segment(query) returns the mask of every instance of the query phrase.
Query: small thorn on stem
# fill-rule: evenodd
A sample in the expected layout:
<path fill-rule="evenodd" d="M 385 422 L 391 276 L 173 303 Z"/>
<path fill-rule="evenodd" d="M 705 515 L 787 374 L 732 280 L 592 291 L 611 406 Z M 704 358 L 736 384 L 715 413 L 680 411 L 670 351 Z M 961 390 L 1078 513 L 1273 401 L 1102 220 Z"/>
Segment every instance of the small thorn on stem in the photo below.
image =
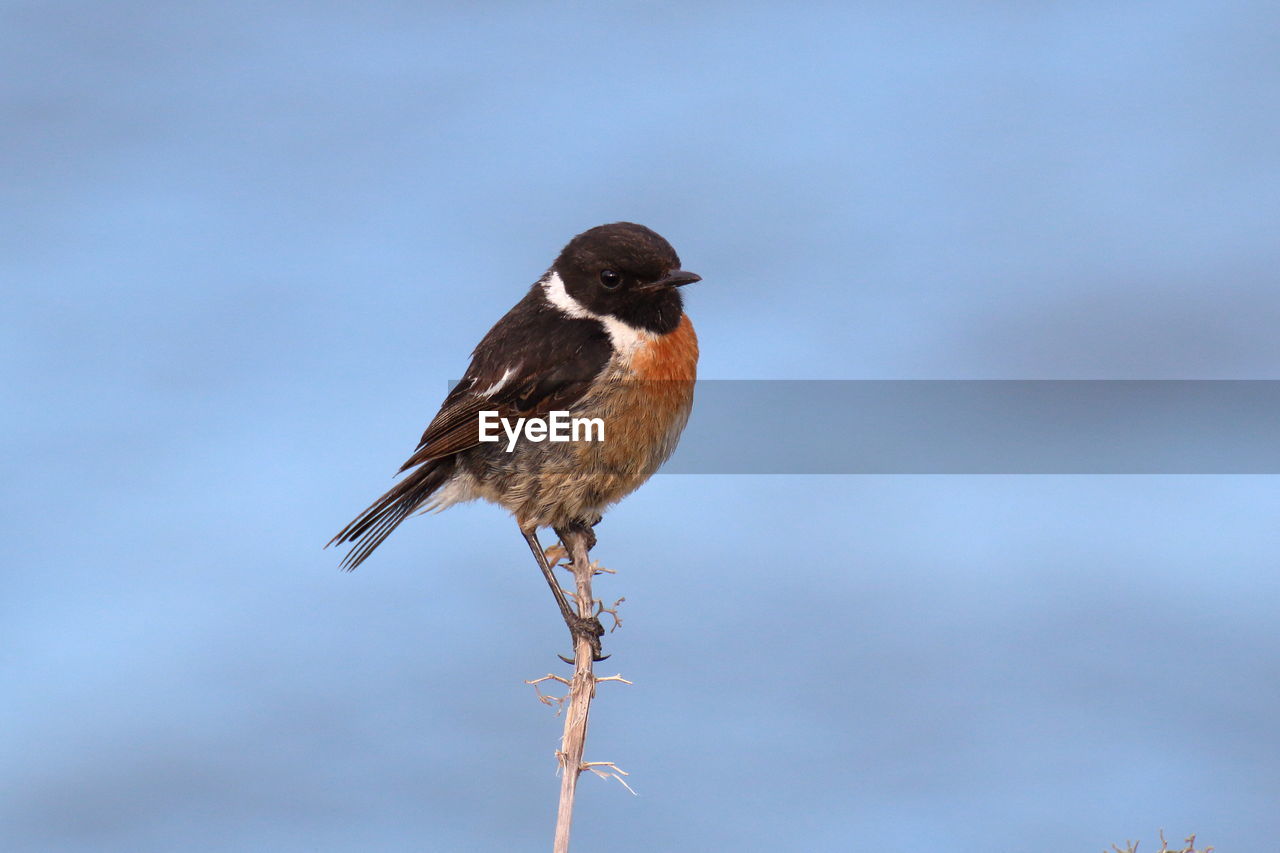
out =
<path fill-rule="evenodd" d="M 568 553 L 561 544 L 557 543 L 545 548 L 544 553 L 549 564 L 553 568 L 562 562 L 568 560 Z"/>
<path fill-rule="evenodd" d="M 602 677 L 596 677 L 594 682 L 598 683 L 610 681 L 618 682 L 630 685 L 634 683 L 624 678 L 619 673 L 612 676 Z"/>
<path fill-rule="evenodd" d="M 613 625 L 609 628 L 609 633 L 615 632 L 622 623 L 622 620 L 618 612 L 619 606 L 625 601 L 625 597 L 621 597 L 615 601 L 611 607 L 605 607 L 600 599 L 595 599 L 597 620 L 601 614 L 608 614 L 613 620 Z"/>
<path fill-rule="evenodd" d="M 525 683 L 534 687 L 538 701 L 545 705 L 557 707 L 557 716 L 562 710 L 568 696 L 553 696 L 542 692 L 540 685 L 548 681 L 554 681 L 568 687 L 570 686 L 570 681 L 558 675 L 548 673 L 547 675 L 531 680 L 526 680 Z"/>
<path fill-rule="evenodd" d="M 622 770 L 613 762 L 586 762 L 581 765 L 581 769 L 590 770 L 602 779 L 615 778 L 634 796 L 638 796 L 635 790 L 622 778 L 629 775 L 626 771 Z M 606 770 L 600 768 L 608 768 Z"/>

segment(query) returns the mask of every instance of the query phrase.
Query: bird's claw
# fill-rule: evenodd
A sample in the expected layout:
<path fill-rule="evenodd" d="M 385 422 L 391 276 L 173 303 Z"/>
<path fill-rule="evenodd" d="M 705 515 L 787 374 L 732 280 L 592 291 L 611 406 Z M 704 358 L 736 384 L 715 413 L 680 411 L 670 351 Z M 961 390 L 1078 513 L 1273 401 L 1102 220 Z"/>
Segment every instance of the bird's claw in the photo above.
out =
<path fill-rule="evenodd" d="M 557 654 L 557 657 L 565 663 L 572 666 L 576 664 L 575 660 L 563 655 Z M 612 655 L 597 655 L 593 654 L 593 662 L 600 662 L 609 659 Z"/>
<path fill-rule="evenodd" d="M 585 640 L 591 645 L 593 661 L 599 662 L 607 659 L 611 656 L 601 654 L 602 650 L 601 639 L 604 633 L 604 628 L 597 616 L 588 617 L 574 616 L 568 620 L 569 627 L 575 646 L 580 638 Z M 565 662 L 572 665 L 576 662 L 562 655 L 557 656 Z"/>

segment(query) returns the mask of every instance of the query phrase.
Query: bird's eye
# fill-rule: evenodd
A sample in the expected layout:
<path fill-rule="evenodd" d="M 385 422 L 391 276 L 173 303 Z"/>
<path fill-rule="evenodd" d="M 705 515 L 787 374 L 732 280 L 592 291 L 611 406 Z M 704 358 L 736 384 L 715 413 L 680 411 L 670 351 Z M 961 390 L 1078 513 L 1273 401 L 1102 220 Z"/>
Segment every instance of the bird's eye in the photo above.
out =
<path fill-rule="evenodd" d="M 600 272 L 600 279 L 601 283 L 605 288 L 612 289 L 618 287 L 622 279 L 621 275 L 615 271 L 607 269 Z"/>

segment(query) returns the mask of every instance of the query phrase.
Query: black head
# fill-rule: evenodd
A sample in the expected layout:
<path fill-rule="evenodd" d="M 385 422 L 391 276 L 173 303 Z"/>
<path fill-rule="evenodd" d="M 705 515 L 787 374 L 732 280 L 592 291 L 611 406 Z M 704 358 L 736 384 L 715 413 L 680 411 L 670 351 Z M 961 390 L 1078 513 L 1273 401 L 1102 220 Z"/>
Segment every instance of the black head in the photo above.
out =
<path fill-rule="evenodd" d="M 622 222 L 595 227 L 576 236 L 565 247 L 551 268 L 564 282 L 566 292 L 582 307 L 596 314 L 613 316 L 629 325 L 660 333 L 671 332 L 679 323 L 683 308 L 679 286 L 701 280 L 699 276 L 680 269 L 679 257 L 669 243 L 655 232 L 641 225 Z"/>

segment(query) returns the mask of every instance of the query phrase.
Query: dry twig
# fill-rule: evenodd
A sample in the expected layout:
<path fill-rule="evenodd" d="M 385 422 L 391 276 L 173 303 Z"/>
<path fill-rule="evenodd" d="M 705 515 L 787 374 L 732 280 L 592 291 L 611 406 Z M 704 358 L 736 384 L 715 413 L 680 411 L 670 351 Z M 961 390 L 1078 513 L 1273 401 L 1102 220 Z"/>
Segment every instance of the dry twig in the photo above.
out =
<path fill-rule="evenodd" d="M 1158 836 L 1162 847 L 1154 853 L 1212 853 L 1214 847 L 1207 847 L 1200 850 L 1195 848 L 1195 833 L 1184 840 L 1185 847 L 1176 849 L 1170 848 L 1161 829 Z M 1124 849 L 1112 844 L 1113 853 L 1137 853 L 1139 842 L 1126 841 L 1126 845 Z"/>
<path fill-rule="evenodd" d="M 579 635 L 575 641 L 574 673 L 569 679 L 551 674 L 529 681 L 544 704 L 560 706 L 558 713 L 564 713 L 564 727 L 561 744 L 557 754 L 561 775 L 561 787 L 553 853 L 568 853 L 577 781 L 583 770 L 590 770 L 602 778 L 615 778 L 631 792 L 635 793 L 623 778 L 627 774 L 611 762 L 583 762 L 589 712 L 596 684 L 605 681 L 630 682 L 618 675 L 600 678 L 595 676 L 593 668 L 595 650 L 589 638 Z M 602 613 L 609 613 L 614 619 L 614 629 L 620 622 L 615 611 L 622 598 L 609 609 L 593 597 L 592 576 L 605 570 L 590 561 L 586 535 L 576 532 L 566 537 L 570 540 L 547 550 L 548 560 L 553 566 L 568 553 L 575 583 L 575 596 L 578 613 L 585 618 L 597 617 Z M 542 693 L 538 686 L 547 681 L 553 681 L 568 686 L 568 694 L 562 697 L 551 697 Z"/>

